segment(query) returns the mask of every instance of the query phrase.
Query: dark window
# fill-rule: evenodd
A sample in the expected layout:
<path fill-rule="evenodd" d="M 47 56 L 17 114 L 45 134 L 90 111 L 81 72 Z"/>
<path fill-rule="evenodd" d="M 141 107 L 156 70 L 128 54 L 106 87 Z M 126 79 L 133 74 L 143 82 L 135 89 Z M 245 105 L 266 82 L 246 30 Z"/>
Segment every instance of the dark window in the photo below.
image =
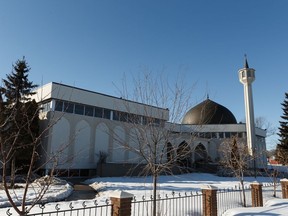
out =
<path fill-rule="evenodd" d="M 142 119 L 142 124 L 145 125 L 146 125 L 148 121 L 147 117 L 143 116 Z"/>
<path fill-rule="evenodd" d="M 225 132 L 225 138 L 230 138 L 231 135 L 230 132 Z"/>
<path fill-rule="evenodd" d="M 64 102 L 64 112 L 71 113 L 75 112 L 74 111 L 74 104 L 72 103 Z"/>
<path fill-rule="evenodd" d="M 54 171 L 57 173 L 57 176 L 62 177 L 68 177 L 69 175 L 69 171 L 68 170 L 64 170 L 58 169 Z"/>
<path fill-rule="evenodd" d="M 223 132 L 219 132 L 219 138 L 224 138 L 224 133 Z"/>
<path fill-rule="evenodd" d="M 140 124 L 141 122 L 141 116 L 140 116 L 133 114 L 128 114 L 127 119 L 128 117 L 128 122 L 131 123 Z"/>
<path fill-rule="evenodd" d="M 56 101 L 55 106 L 55 111 L 63 111 L 63 102 L 61 101 Z"/>
<path fill-rule="evenodd" d="M 166 152 L 167 157 L 167 161 L 172 161 L 173 160 L 175 156 L 174 153 L 175 153 L 172 145 L 169 141 L 167 144 L 167 148 L 166 146 L 167 150 L 167 154 Z"/>
<path fill-rule="evenodd" d="M 80 169 L 80 176 L 89 176 L 89 170 L 87 169 Z"/>
<path fill-rule="evenodd" d="M 160 119 L 154 119 L 154 124 L 159 125 L 160 125 Z"/>
<path fill-rule="evenodd" d="M 75 114 L 78 114 L 83 115 L 84 113 L 84 105 L 75 104 Z"/>
<path fill-rule="evenodd" d="M 120 119 L 120 112 L 117 111 L 113 111 L 113 120 L 119 121 Z M 107 113 L 107 115 L 108 115 L 108 114 Z"/>
<path fill-rule="evenodd" d="M 70 169 L 69 172 L 69 176 L 71 177 L 75 176 L 79 176 L 79 170 L 77 169 Z"/>
<path fill-rule="evenodd" d="M 110 110 L 106 109 L 104 109 L 104 113 L 103 118 L 110 119 Z"/>
<path fill-rule="evenodd" d="M 94 116 L 97 117 L 102 118 L 103 116 L 103 108 L 95 107 L 95 111 Z"/>
<path fill-rule="evenodd" d="M 200 132 L 199 135 L 200 138 L 204 138 L 205 137 L 205 133 Z"/>
<path fill-rule="evenodd" d="M 119 120 L 124 122 L 128 122 L 128 113 L 121 112 L 120 115 L 120 119 Z"/>
<path fill-rule="evenodd" d="M 143 125 L 149 124 L 150 125 L 154 126 L 159 124 L 161 122 L 157 121 L 159 120 L 151 117 L 143 116 Z"/>
<path fill-rule="evenodd" d="M 212 133 L 209 132 L 205 133 L 205 138 L 211 139 L 209 138 L 211 138 L 211 134 Z"/>
<path fill-rule="evenodd" d="M 135 115 L 133 115 L 133 122 L 137 124 L 141 124 L 141 116 Z"/>
<path fill-rule="evenodd" d="M 85 106 L 85 115 L 88 116 L 93 116 L 93 112 L 94 108 L 91 106 Z"/>
<path fill-rule="evenodd" d="M 46 112 L 50 110 L 50 102 L 43 104 L 42 105 L 42 109 L 41 110 L 42 112 Z"/>
<path fill-rule="evenodd" d="M 81 115 L 92 116 L 100 118 L 111 119 L 111 112 L 113 112 L 113 120 L 132 123 L 140 124 L 142 123 L 143 125 L 150 124 L 154 126 L 164 125 L 165 121 L 158 119 L 150 117 L 144 116 L 140 116 L 135 114 L 131 114 L 124 112 L 116 111 L 112 111 L 112 110 L 99 107 L 95 107 L 87 105 L 77 104 L 75 104 L 71 102 L 66 102 L 58 100 L 55 100 L 55 111 L 63 111 L 69 113 L 73 113 Z M 43 111 L 50 110 L 50 102 L 47 103 L 42 105 L 43 109 L 42 108 Z"/>
<path fill-rule="evenodd" d="M 213 138 L 217 138 L 217 133 L 213 132 L 211 133 L 212 137 Z"/>

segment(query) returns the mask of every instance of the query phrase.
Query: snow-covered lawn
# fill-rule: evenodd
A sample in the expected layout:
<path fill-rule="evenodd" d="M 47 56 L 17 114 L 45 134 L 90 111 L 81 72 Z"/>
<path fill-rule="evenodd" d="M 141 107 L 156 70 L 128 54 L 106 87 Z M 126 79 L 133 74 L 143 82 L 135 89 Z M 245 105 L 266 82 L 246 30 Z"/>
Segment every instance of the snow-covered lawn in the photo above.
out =
<path fill-rule="evenodd" d="M 53 202 L 62 200 L 69 196 L 70 196 L 73 191 L 73 187 L 70 184 L 66 183 L 67 184 L 59 185 L 51 185 L 48 190 L 45 194 L 42 200 L 44 202 Z M 40 189 L 37 184 L 32 185 L 29 188 L 27 196 L 27 203 L 31 203 L 34 200 L 38 190 Z M 23 197 L 23 193 L 24 189 L 18 188 L 20 189 L 11 190 L 11 195 L 14 201 L 19 205 L 20 205 Z M 4 190 L 0 190 L 0 208 L 10 206 L 6 195 Z M 21 184 L 17 184 L 17 185 L 22 186 Z"/>
<path fill-rule="evenodd" d="M 264 207 L 244 208 L 240 208 L 230 209 L 226 211 L 223 215 L 224 216 L 250 216 L 254 215 L 261 216 L 287 216 L 288 214 L 288 199 L 282 200 L 284 199 L 271 199 L 265 203 Z"/>
<path fill-rule="evenodd" d="M 160 194 L 170 194 L 174 191 L 180 193 L 195 191 L 200 191 L 205 185 L 212 185 L 220 189 L 235 188 L 235 186 L 239 186 L 239 182 L 236 178 L 224 177 L 219 177 L 211 174 L 197 173 L 190 173 L 192 174 L 187 174 L 172 176 L 160 176 L 159 180 L 158 189 Z M 110 195 L 117 190 L 122 190 L 132 194 L 138 199 L 141 199 L 143 195 L 149 198 L 152 193 L 152 177 L 108 177 L 106 178 L 96 178 L 87 180 L 85 183 L 89 184 L 100 192 L 96 197 L 96 199 L 98 204 L 104 204 L 106 199 L 109 199 Z M 277 210 L 277 215 L 288 215 L 288 200 L 278 199 L 274 199 L 267 202 L 263 208 L 245 208 L 229 210 L 225 215 L 227 216 L 234 215 L 255 215 L 255 211 L 259 213 L 256 214 L 263 212 L 263 215 L 270 215 Z M 71 190 L 68 184 L 60 187 L 56 185 L 50 188 L 49 192 L 45 196 L 46 200 L 57 199 L 64 199 L 66 195 L 70 194 Z M 257 177 L 257 181 L 261 183 L 271 183 L 272 179 L 268 177 Z M 0 191 L 0 205 L 8 202 L 4 191 Z M 252 177 L 246 177 L 244 183 L 248 186 L 256 179 Z M 59 207 L 62 209 L 68 208 L 69 202 L 59 202 Z M 55 203 L 50 203 L 44 208 L 47 210 L 55 210 Z M 75 208 L 80 207 L 84 200 L 72 203 Z M 2 208 L 0 211 L 0 215 L 4 215 L 8 208 Z M 86 201 L 86 206 L 93 205 L 93 201 Z M 39 211 L 38 207 L 34 207 L 34 211 Z M 28 197 L 33 198 L 32 192 Z M 278 194 L 279 198 L 282 194 Z"/>
<path fill-rule="evenodd" d="M 237 178 L 229 177 L 220 177 L 212 174 L 202 173 L 192 173 L 190 174 L 186 174 L 170 176 L 160 176 L 158 183 L 158 189 L 159 193 L 164 194 L 171 194 L 173 190 L 174 192 L 181 193 L 193 191 L 201 191 L 202 188 L 208 185 L 211 185 L 220 189 L 228 189 L 234 188 L 239 186 L 239 182 Z M 111 192 L 118 190 L 122 190 L 130 193 L 139 198 L 143 196 L 143 195 L 149 197 L 152 195 L 152 176 L 146 177 L 116 177 L 96 178 L 87 180 L 85 183 L 89 184 L 97 190 L 100 190 L 100 197 L 103 199 L 109 198 Z M 268 177 L 257 177 L 257 181 L 261 183 L 271 183 L 272 179 Z M 245 185 L 249 186 L 252 182 L 256 181 L 254 177 L 246 177 L 245 180 Z"/>

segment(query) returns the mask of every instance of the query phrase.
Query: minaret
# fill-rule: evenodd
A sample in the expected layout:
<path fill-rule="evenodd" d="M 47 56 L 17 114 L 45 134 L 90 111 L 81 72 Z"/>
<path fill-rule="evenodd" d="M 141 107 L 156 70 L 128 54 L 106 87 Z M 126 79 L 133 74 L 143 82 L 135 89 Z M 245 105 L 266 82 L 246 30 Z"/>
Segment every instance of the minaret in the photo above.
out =
<path fill-rule="evenodd" d="M 254 111 L 253 105 L 252 88 L 252 83 L 255 79 L 255 71 L 253 68 L 249 68 L 247 58 L 245 54 L 245 59 L 244 68 L 240 69 L 238 73 L 239 73 L 239 78 L 240 82 L 244 85 L 244 98 L 245 102 L 246 122 L 247 142 L 248 150 L 250 155 L 253 156 L 255 149 L 255 132 Z"/>

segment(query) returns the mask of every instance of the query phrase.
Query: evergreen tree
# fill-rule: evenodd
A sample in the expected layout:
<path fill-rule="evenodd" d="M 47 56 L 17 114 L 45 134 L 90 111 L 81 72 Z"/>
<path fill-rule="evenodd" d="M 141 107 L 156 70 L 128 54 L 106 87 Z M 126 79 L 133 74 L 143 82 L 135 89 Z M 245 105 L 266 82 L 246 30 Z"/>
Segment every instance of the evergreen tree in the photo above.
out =
<path fill-rule="evenodd" d="M 279 140 L 279 144 L 277 145 L 276 152 L 276 160 L 283 164 L 283 165 L 287 165 L 288 163 L 288 93 L 285 93 L 285 98 L 283 103 L 281 103 L 283 111 L 283 115 L 281 116 L 282 120 L 283 121 L 279 121 L 280 124 L 278 136 L 280 137 Z"/>
<path fill-rule="evenodd" d="M 38 105 L 35 100 L 33 100 L 22 104 L 20 111 L 17 113 L 21 116 L 18 120 L 18 124 L 22 126 L 18 128 L 19 132 L 17 146 L 15 153 L 15 159 L 16 157 L 15 164 L 16 168 L 21 168 L 21 173 L 26 173 L 30 165 L 30 161 L 32 156 L 32 151 L 35 144 L 35 137 L 39 137 L 39 126 L 38 109 Z"/>
<path fill-rule="evenodd" d="M 3 80 L 5 87 L 1 89 L 4 93 L 8 104 L 13 104 L 13 106 L 18 106 L 16 105 L 20 102 L 24 102 L 29 101 L 29 96 L 35 94 L 32 90 L 38 86 L 33 84 L 33 82 L 29 81 L 28 78 L 28 73 L 30 70 L 30 68 L 27 63 L 25 59 L 25 57 L 24 56 L 22 60 L 18 60 L 14 66 L 13 64 L 13 69 L 11 73 L 12 74 L 7 75 L 7 79 L 3 79 Z"/>
<path fill-rule="evenodd" d="M 22 60 L 18 60 L 13 67 L 11 74 L 7 75 L 7 79 L 3 79 L 4 87 L 1 88 L 1 93 L 4 97 L 1 103 L 1 110 L 5 111 L 1 115 L 1 123 L 5 123 L 6 125 L 1 132 L 1 148 L 9 149 L 7 155 L 4 155 L 7 161 L 10 161 L 11 175 L 11 185 L 13 188 L 15 174 L 17 170 L 25 172 L 30 165 L 29 161 L 31 160 L 32 152 L 33 148 L 36 143 L 34 141 L 34 137 L 37 137 L 39 133 L 38 116 L 38 107 L 35 101 L 31 101 L 29 97 L 34 94 L 33 89 L 38 86 L 28 80 L 28 73 L 30 69 L 24 57 Z"/>

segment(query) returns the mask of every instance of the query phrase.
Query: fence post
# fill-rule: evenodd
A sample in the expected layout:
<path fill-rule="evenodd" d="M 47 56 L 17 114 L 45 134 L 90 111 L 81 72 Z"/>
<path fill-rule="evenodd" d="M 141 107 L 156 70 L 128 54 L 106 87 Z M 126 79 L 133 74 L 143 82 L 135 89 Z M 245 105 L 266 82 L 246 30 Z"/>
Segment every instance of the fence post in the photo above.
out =
<path fill-rule="evenodd" d="M 250 185 L 251 187 L 251 191 L 252 203 L 252 207 L 258 207 L 263 206 L 263 197 L 262 188 L 262 184 L 256 181 L 255 181 Z"/>
<path fill-rule="evenodd" d="M 112 193 L 111 192 L 110 198 L 112 206 L 112 211 L 111 215 L 114 216 L 131 216 L 131 203 L 133 198 L 133 194 L 128 193 L 123 191 L 116 191 Z"/>
<path fill-rule="evenodd" d="M 288 198 L 288 179 L 285 178 L 280 180 L 281 184 L 282 192 L 282 198 L 284 199 Z"/>
<path fill-rule="evenodd" d="M 206 185 L 208 186 L 202 188 L 203 200 L 203 216 L 217 216 L 217 188 L 213 186 L 209 185 Z"/>

